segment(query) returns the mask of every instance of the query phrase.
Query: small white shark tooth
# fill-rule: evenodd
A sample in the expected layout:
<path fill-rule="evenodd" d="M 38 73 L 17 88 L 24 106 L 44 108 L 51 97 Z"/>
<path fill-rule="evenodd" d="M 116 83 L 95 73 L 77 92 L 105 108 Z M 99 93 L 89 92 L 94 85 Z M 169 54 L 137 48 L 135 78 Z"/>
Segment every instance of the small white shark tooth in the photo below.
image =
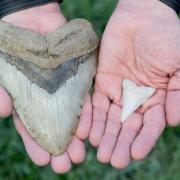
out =
<path fill-rule="evenodd" d="M 126 121 L 130 115 L 138 109 L 142 104 L 146 102 L 147 99 L 153 95 L 156 90 L 156 89 L 152 87 L 142 86 L 138 86 L 133 82 L 129 80 L 125 79 L 123 82 L 123 93 L 122 106 L 121 121 L 122 123 Z"/>

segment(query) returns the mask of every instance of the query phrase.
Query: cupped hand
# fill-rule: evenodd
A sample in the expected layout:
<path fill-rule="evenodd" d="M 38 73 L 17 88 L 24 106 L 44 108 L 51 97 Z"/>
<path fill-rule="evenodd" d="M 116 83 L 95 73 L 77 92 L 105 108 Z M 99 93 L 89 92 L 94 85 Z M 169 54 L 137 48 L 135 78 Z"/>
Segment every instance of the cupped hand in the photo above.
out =
<path fill-rule="evenodd" d="M 104 163 L 110 163 L 116 168 L 123 168 L 127 166 L 132 158 L 138 160 L 145 158 L 153 147 L 166 126 L 166 122 L 170 125 L 175 126 L 179 124 L 180 120 L 180 30 L 180 22 L 174 10 L 157 0 L 121 0 L 109 21 L 103 36 L 101 44 L 99 60 L 99 65 L 94 87 L 95 91 L 93 97 L 93 121 L 89 138 L 92 145 L 98 147 L 98 151 L 97 156 L 99 160 Z M 137 84 L 156 88 L 156 93 L 132 115 L 125 123 L 121 124 L 121 116 L 122 82 L 125 78 L 133 81 Z"/>
<path fill-rule="evenodd" d="M 53 169 L 56 173 L 64 173 L 70 170 L 72 162 L 76 164 L 82 162 L 85 157 L 85 147 L 82 141 L 88 136 L 91 124 L 92 114 L 91 100 L 89 94 L 86 98 L 86 102 L 83 108 L 81 115 L 79 124 L 75 135 L 72 141 L 64 154 L 59 156 L 54 156 L 50 154 L 39 145 L 35 141 L 28 133 L 18 116 L 14 111 L 13 113 L 13 117 L 15 125 L 17 130 L 21 136 L 25 146 L 27 152 L 29 156 L 36 165 L 43 166 L 48 164 L 52 164 L 51 165 Z M 53 31 L 60 26 L 66 23 L 66 21 L 59 8 L 59 5 L 56 3 L 51 3 L 49 4 L 32 8 L 14 13 L 3 18 L 2 20 L 12 24 L 23 28 L 27 28 L 37 32 L 45 35 Z M 0 116 L 3 117 L 10 115 L 13 109 L 13 105 L 10 97 L 6 91 L 1 87 L 0 90 Z"/>

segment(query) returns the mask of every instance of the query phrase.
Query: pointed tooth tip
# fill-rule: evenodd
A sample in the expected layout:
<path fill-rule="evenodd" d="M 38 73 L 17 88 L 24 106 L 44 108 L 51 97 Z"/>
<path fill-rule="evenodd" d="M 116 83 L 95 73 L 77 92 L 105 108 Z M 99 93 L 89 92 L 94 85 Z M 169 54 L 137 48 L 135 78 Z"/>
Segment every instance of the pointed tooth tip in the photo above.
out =
<path fill-rule="evenodd" d="M 151 93 L 154 94 L 156 90 L 157 89 L 153 87 L 149 87 L 151 88 Z"/>
<path fill-rule="evenodd" d="M 123 112 L 126 112 L 122 110 L 121 119 L 121 123 L 123 123 L 127 120 L 130 115 L 128 115 Z"/>
<path fill-rule="evenodd" d="M 121 123 L 123 123 L 128 119 L 123 118 L 121 118 Z"/>
<path fill-rule="evenodd" d="M 134 83 L 134 82 L 127 79 L 124 79 L 123 82 L 123 86 L 125 87 L 129 85 L 133 85 Z"/>

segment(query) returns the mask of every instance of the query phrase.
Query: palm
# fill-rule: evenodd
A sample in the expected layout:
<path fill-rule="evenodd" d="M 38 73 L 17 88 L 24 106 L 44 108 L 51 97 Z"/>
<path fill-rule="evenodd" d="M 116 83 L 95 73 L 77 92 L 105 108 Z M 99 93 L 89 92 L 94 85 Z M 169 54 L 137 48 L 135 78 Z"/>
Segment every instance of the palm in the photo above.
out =
<path fill-rule="evenodd" d="M 138 159 L 144 158 L 150 151 L 165 127 L 166 119 L 172 125 L 176 125 L 180 120 L 180 115 L 177 113 L 180 109 L 180 91 L 174 90 L 180 90 L 180 86 L 177 84 L 178 80 L 178 70 L 180 66 L 180 57 L 178 52 L 180 51 L 180 24 L 178 19 L 174 13 L 169 9 L 165 7 L 162 11 L 168 10 L 168 14 L 159 15 L 154 7 L 153 13 L 152 9 L 143 11 L 127 9 L 120 4 L 120 9 L 117 9 L 112 16 L 107 26 L 102 40 L 99 61 L 99 65 L 95 85 L 95 92 L 93 98 L 93 105 L 94 109 L 93 118 L 93 123 L 90 135 L 90 141 L 95 146 L 99 146 L 98 155 L 99 160 L 106 163 L 111 162 L 114 167 L 121 168 L 125 167 L 129 162 L 131 158 Z M 123 124 L 120 123 L 121 103 L 122 79 L 130 79 L 138 84 L 155 87 L 157 90 L 154 96 L 149 100 Z M 137 21 L 138 17 L 141 20 Z"/>

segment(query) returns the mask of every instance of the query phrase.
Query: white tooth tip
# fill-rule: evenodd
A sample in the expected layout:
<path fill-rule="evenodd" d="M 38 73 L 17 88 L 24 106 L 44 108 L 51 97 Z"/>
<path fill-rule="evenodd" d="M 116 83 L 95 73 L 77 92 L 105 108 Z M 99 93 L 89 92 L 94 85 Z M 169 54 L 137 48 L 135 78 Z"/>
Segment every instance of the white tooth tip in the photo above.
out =
<path fill-rule="evenodd" d="M 147 99 L 153 95 L 156 90 L 155 88 L 151 87 L 142 86 L 138 86 L 133 82 L 129 80 L 125 79 L 123 82 L 123 95 L 122 104 L 123 106 L 121 116 L 121 121 L 122 123 L 126 121 L 129 117 L 132 114 L 143 104 L 147 101 Z"/>

